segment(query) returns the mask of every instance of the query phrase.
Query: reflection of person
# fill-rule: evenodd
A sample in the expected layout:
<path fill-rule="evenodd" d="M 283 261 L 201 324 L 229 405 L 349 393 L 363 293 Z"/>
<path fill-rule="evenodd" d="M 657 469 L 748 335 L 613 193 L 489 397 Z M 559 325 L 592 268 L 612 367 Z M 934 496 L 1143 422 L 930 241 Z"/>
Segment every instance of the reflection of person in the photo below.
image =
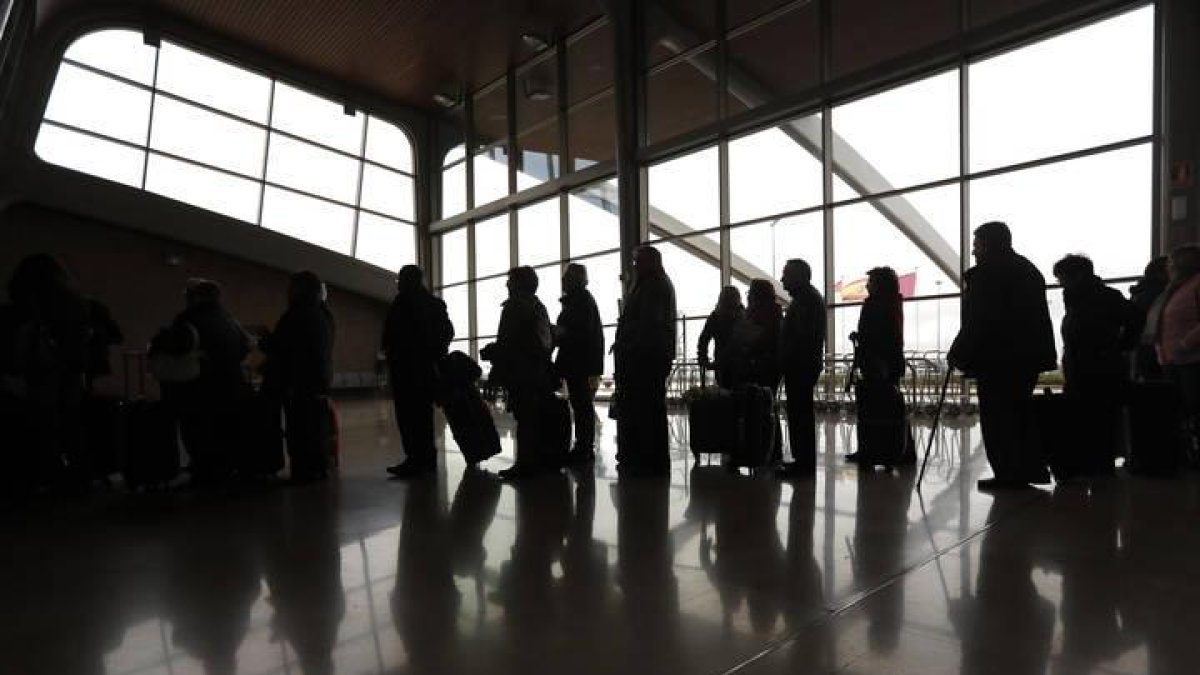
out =
<path fill-rule="evenodd" d="M 973 249 L 977 264 L 964 274 L 961 328 L 948 354 L 949 365 L 977 379 L 981 422 L 985 451 L 995 477 L 978 481 L 980 489 L 1013 488 L 1049 482 L 1049 474 L 1039 449 L 1032 439 L 1032 395 L 1039 373 L 1056 368 L 1057 359 L 1043 276 L 1031 262 L 1013 250 L 1010 230 L 1004 223 L 994 221 L 983 224 L 975 230 Z"/>
<path fill-rule="evenodd" d="M 1080 447 L 1086 449 L 1082 469 L 1089 474 L 1112 474 L 1116 450 L 1120 404 L 1126 383 L 1126 364 L 1122 351 L 1131 341 L 1135 320 L 1133 309 L 1120 292 L 1107 286 L 1094 273 L 1092 262 L 1084 256 L 1068 255 L 1055 264 L 1053 272 L 1062 287 L 1066 312 L 1062 321 L 1064 394 L 1073 401 L 1080 435 Z"/>
<path fill-rule="evenodd" d="M 897 474 L 858 471 L 853 570 L 856 587 L 860 590 L 872 589 L 903 570 L 903 561 L 909 526 L 908 515 L 916 473 L 910 469 Z M 879 654 L 891 654 L 898 645 L 905 609 L 905 576 L 900 577 L 865 604 L 870 625 L 867 633 L 871 650 Z"/>
<path fill-rule="evenodd" d="M 555 332 L 557 345 L 555 364 L 558 377 L 565 381 L 574 418 L 575 439 L 574 446 L 568 456 L 568 462 L 575 465 L 592 463 L 595 458 L 594 450 L 596 429 L 595 396 L 604 367 L 604 337 L 602 323 L 595 299 L 587 289 L 588 279 L 587 267 L 573 263 L 567 266 L 562 281 L 563 290 L 562 309 L 557 319 Z"/>
<path fill-rule="evenodd" d="M 399 478 L 410 478 L 428 475 L 436 469 L 437 454 L 434 442 L 433 407 L 438 360 L 447 353 L 454 331 L 444 302 L 430 293 L 424 284 L 422 269 L 414 265 L 402 267 L 397 276 L 397 294 L 388 312 L 382 338 L 382 347 L 387 356 L 390 383 L 395 404 L 395 413 L 405 457 L 404 462 L 388 468 L 388 472 Z"/>
<path fill-rule="evenodd" d="M 682 662 L 679 629 L 679 589 L 673 566 L 674 555 L 669 527 L 670 492 L 658 483 L 619 481 L 611 487 L 617 512 L 617 534 L 618 544 L 617 581 L 623 600 L 620 618 L 627 647 L 621 654 L 623 661 L 605 672 L 675 673 L 688 671 Z"/>
<path fill-rule="evenodd" d="M 697 354 L 701 368 L 713 367 L 717 386 L 724 388 L 733 388 L 730 350 L 734 326 L 744 315 L 745 311 L 739 291 L 735 286 L 726 286 L 721 291 L 717 304 L 706 320 L 698 339 Z M 710 342 L 714 344 L 714 353 L 711 361 L 708 354 Z"/>
<path fill-rule="evenodd" d="M 1037 539 L 1042 535 L 1039 530 L 1025 526 L 1011 527 L 1003 523 L 984 532 L 979 553 L 978 577 L 974 597 L 951 601 L 950 617 L 960 638 L 962 655 L 961 675 L 978 675 L 994 673 L 1044 673 L 1049 659 L 1055 624 L 1055 606 L 1039 594 L 1032 577 Z M 1029 505 L 1014 493 L 997 493 L 986 522 L 997 522 L 999 515 L 1008 512 L 1018 504 Z"/>
<path fill-rule="evenodd" d="M 345 600 L 341 576 L 341 560 L 337 526 L 337 506 L 333 494 L 325 492 L 290 492 L 281 495 L 276 518 L 264 535 L 264 570 L 274 612 L 273 625 L 280 637 L 287 641 L 299 658 L 303 675 L 333 675 L 332 654 L 340 625 L 345 613 Z"/>
<path fill-rule="evenodd" d="M 506 388 L 509 404 L 517 425 L 516 461 L 513 466 L 500 472 L 501 478 L 512 479 L 526 477 L 558 469 L 561 465 L 562 457 L 551 457 L 540 432 L 542 421 L 542 409 L 553 389 L 551 353 L 553 346 L 552 329 L 546 308 L 536 295 L 539 283 L 536 271 L 528 265 L 511 269 L 507 277 L 508 298 L 504 301 L 495 342 L 486 346 L 480 355 L 493 364 L 489 378 Z"/>
<path fill-rule="evenodd" d="M 832 632 L 832 622 L 825 620 L 823 581 L 822 571 L 818 563 L 814 533 L 816 518 L 816 481 L 801 481 L 794 483 L 788 514 L 786 565 L 783 581 L 783 616 L 786 628 L 790 631 L 812 631 L 806 641 L 793 643 L 788 649 L 789 671 L 795 673 L 831 672 L 835 670 L 835 638 Z"/>
<path fill-rule="evenodd" d="M 669 471 L 668 428 L 666 404 L 666 382 L 675 356 L 676 342 L 676 313 L 675 290 L 663 267 L 660 251 L 650 246 L 641 246 L 635 255 L 635 283 L 626 300 L 618 325 L 614 347 L 618 404 L 618 470 L 622 475 L 665 476 Z"/>
<path fill-rule="evenodd" d="M 786 407 L 789 437 L 793 461 L 780 471 L 783 477 L 804 477 L 814 475 L 816 470 L 816 428 L 813 391 L 823 369 L 824 344 L 826 335 L 826 311 L 823 298 L 813 285 L 811 267 L 803 259 L 792 259 L 787 262 L 783 270 L 781 282 L 792 298 L 783 319 L 780 335 L 780 352 L 779 363 L 787 394 Z"/>
<path fill-rule="evenodd" d="M 329 468 L 321 447 L 320 398 L 329 394 L 333 375 L 334 318 L 326 303 L 326 291 L 323 281 L 313 272 L 303 271 L 292 275 L 288 290 L 288 308 L 278 322 L 274 331 L 262 344 L 267 356 L 265 367 L 263 388 L 271 398 L 276 416 L 279 402 L 283 403 L 286 413 L 288 437 L 287 449 L 291 460 L 291 475 L 294 480 L 324 478 Z"/>
<path fill-rule="evenodd" d="M 606 544 L 595 540 L 593 532 L 596 498 L 594 473 L 581 471 L 572 473 L 575 483 L 574 511 L 567 530 L 567 538 L 562 557 L 563 576 L 561 592 L 567 612 L 564 618 L 570 631 L 578 635 L 601 636 L 606 632 L 603 627 L 607 617 L 607 606 L 609 593 L 608 550 Z"/>

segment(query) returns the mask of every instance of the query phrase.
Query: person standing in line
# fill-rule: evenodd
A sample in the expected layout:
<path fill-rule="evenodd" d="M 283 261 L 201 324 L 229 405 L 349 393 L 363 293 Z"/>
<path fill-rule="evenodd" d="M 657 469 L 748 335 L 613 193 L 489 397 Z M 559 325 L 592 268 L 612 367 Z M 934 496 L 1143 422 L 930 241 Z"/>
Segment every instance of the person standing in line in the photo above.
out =
<path fill-rule="evenodd" d="M 1027 259 L 1013 250 L 1011 233 L 1005 222 L 991 221 L 975 229 L 972 252 L 977 264 L 964 274 L 961 328 L 948 353 L 948 365 L 977 380 L 981 424 L 985 450 L 995 477 L 979 480 L 980 490 L 1028 487 L 1049 482 L 1049 471 L 1033 436 L 1032 397 L 1039 373 L 1057 368 L 1057 357 L 1043 274 Z"/>
<path fill-rule="evenodd" d="M 1168 377 L 1178 389 L 1184 408 L 1184 414 L 1189 420 L 1194 434 L 1200 415 L 1200 245 L 1189 244 L 1177 248 L 1169 255 L 1168 266 L 1171 283 L 1164 293 L 1156 311 L 1151 312 L 1148 329 L 1154 331 L 1158 359 Z"/>
<path fill-rule="evenodd" d="M 716 306 L 706 320 L 698 340 L 697 355 L 700 367 L 706 369 L 713 366 L 716 382 L 719 387 L 729 389 L 734 386 L 730 351 L 734 327 L 746 314 L 739 290 L 734 286 L 727 286 L 722 289 Z M 710 360 L 708 350 L 710 342 L 714 344 L 714 359 Z"/>
<path fill-rule="evenodd" d="M 513 480 L 555 471 L 561 467 L 561 458 L 547 457 L 549 450 L 541 433 L 542 421 L 541 409 L 554 387 L 552 368 L 553 332 L 545 306 L 536 296 L 539 280 L 535 270 L 527 265 L 510 269 L 507 280 L 508 297 L 503 304 L 495 342 L 486 346 L 481 352 L 481 357 L 493 363 L 489 378 L 505 388 L 510 407 L 517 424 L 517 441 L 516 460 L 513 466 L 498 473 L 502 479 Z"/>
<path fill-rule="evenodd" d="M 783 478 L 804 478 L 814 476 L 816 469 L 816 426 L 813 390 L 818 381 L 824 366 L 824 346 L 826 334 L 826 310 L 824 300 L 820 293 L 812 284 L 812 270 L 807 262 L 799 258 L 789 260 L 783 269 L 781 283 L 792 299 L 784 316 L 780 332 L 779 363 L 786 390 L 788 430 L 793 461 L 780 469 L 779 475 Z"/>
<path fill-rule="evenodd" d="M 603 370 L 605 343 L 602 324 L 597 305 L 591 293 L 587 290 L 588 275 L 586 266 L 574 263 L 567 266 L 562 281 L 564 293 L 561 299 L 562 308 L 556 323 L 557 351 L 555 365 L 558 377 L 565 380 L 574 419 L 575 435 L 574 445 L 566 461 L 573 466 L 591 464 L 595 458 L 596 417 L 594 407 L 595 396 Z"/>
<path fill-rule="evenodd" d="M 397 423 L 406 460 L 387 469 L 392 476 L 401 479 L 419 478 L 436 471 L 437 454 L 434 442 L 433 410 L 438 363 L 447 351 L 455 333 L 444 302 L 425 287 L 422 270 L 416 264 L 402 267 L 397 276 L 397 293 L 386 318 L 382 341 L 387 360 Z"/>
<path fill-rule="evenodd" d="M 1168 259 L 1165 255 L 1153 259 L 1146 266 L 1142 277 L 1129 291 L 1129 299 L 1134 308 L 1137 322 L 1135 335 L 1141 336 L 1139 342 L 1133 347 L 1131 357 L 1131 368 L 1134 379 L 1138 381 L 1162 381 L 1164 377 L 1161 366 L 1158 362 L 1154 341 L 1157 325 L 1150 326 L 1150 318 L 1152 314 L 1157 317 L 1161 316 L 1161 298 L 1169 286 Z"/>
<path fill-rule="evenodd" d="M 634 285 L 627 298 L 618 325 L 614 347 L 618 409 L 618 472 L 624 476 L 664 477 L 670 472 L 669 445 L 666 402 L 666 383 L 676 354 L 676 306 L 674 286 L 663 268 L 661 253 L 651 246 L 641 246 L 635 253 Z"/>
<path fill-rule="evenodd" d="M 327 291 L 320 277 L 311 271 L 300 271 L 291 276 L 288 289 L 288 308 L 277 323 L 274 331 L 261 345 L 267 355 L 264 377 L 263 389 L 274 404 L 275 418 L 278 419 L 278 404 L 282 403 L 287 421 L 288 445 L 293 480 L 300 481 L 326 478 L 329 458 L 322 455 L 321 440 L 322 397 L 330 395 L 333 374 L 333 349 L 336 331 L 333 316 L 326 303 Z"/>

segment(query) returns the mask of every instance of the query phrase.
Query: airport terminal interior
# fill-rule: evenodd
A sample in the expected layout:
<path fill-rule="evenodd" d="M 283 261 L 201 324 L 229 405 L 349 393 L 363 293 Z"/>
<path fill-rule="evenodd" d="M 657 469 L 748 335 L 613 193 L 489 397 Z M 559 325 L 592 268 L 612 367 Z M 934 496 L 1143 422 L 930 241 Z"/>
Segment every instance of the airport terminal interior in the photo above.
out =
<path fill-rule="evenodd" d="M 324 481 L 232 481 L 199 489 L 188 480 L 186 447 L 176 447 L 182 469 L 164 484 L 138 488 L 114 465 L 67 486 L 22 475 L 29 447 L 0 410 L 0 598 L 0 673 L 19 675 L 268 675 L 516 673 L 800 673 L 862 675 L 1186 675 L 1200 672 L 1200 461 L 1165 476 L 1134 475 L 1118 457 L 1114 476 L 1007 491 L 979 491 L 976 481 L 991 475 L 980 429 L 976 386 L 949 367 L 976 226 L 1007 222 L 1016 248 L 1042 273 L 1060 355 L 1064 300 L 1051 269 L 1064 254 L 1086 254 L 1104 283 L 1127 295 L 1151 259 L 1200 240 L 1200 3 L 1178 0 L 0 0 L 0 287 L 27 256 L 46 252 L 61 262 L 82 295 L 104 305 L 120 333 L 88 395 L 126 405 L 161 399 L 165 387 L 147 371 L 147 345 L 182 307 L 191 279 L 212 279 L 248 335 L 265 335 L 287 307 L 289 275 L 307 269 L 324 280 L 337 333 L 331 361 L 340 457 Z M 455 329 L 450 348 L 477 359 L 496 336 L 510 268 L 532 266 L 552 321 L 568 264 L 586 265 L 607 345 L 614 339 L 638 246 L 658 248 L 676 291 L 676 359 L 667 381 L 670 470 L 664 478 L 617 475 L 613 356 L 599 379 L 595 464 L 505 483 L 497 474 L 515 462 L 515 420 L 482 378 L 503 451 L 478 465 L 470 464 L 437 412 L 438 471 L 415 480 L 390 480 L 385 469 L 405 458 L 380 339 L 400 268 L 418 264 Z M 721 289 L 769 279 L 784 305 L 783 267 L 793 257 L 807 260 L 826 306 L 825 370 L 817 385 L 817 473 L 791 480 L 694 455 L 686 401 L 703 382 L 696 341 Z M 877 470 L 845 461 L 857 448 L 855 399 L 844 386 L 871 268 L 893 267 L 903 296 L 904 394 L 918 464 Z M 0 405 L 24 395 L 16 371 L 0 373 Z M 263 354 L 255 349 L 242 365 L 248 382 L 260 382 Z M 1064 377 L 1051 370 L 1037 386 L 1058 392 Z"/>

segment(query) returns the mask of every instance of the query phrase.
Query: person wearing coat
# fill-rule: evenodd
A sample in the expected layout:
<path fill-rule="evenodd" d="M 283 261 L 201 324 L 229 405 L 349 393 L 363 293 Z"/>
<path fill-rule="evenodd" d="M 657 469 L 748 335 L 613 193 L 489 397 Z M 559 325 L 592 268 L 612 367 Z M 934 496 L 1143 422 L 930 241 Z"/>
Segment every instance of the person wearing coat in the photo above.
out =
<path fill-rule="evenodd" d="M 328 459 L 322 453 L 322 398 L 330 393 L 333 373 L 334 319 L 326 303 L 327 292 L 321 279 L 314 272 L 302 271 L 291 276 L 288 293 L 289 305 L 272 333 L 260 345 L 267 356 L 265 367 L 263 389 L 277 414 L 279 402 L 283 405 L 287 422 L 288 452 L 291 458 L 291 473 L 293 480 L 323 479 L 328 471 Z"/>
<path fill-rule="evenodd" d="M 697 351 L 698 362 L 701 368 L 713 367 L 717 385 L 722 388 L 730 389 L 734 386 L 732 368 L 733 355 L 730 351 L 734 327 L 746 315 L 739 290 L 734 286 L 727 286 L 722 289 L 716 306 L 706 320 L 698 340 Z M 710 343 L 714 344 L 714 358 L 710 360 L 708 353 Z"/>
<path fill-rule="evenodd" d="M 407 265 L 397 273 L 397 292 L 385 321 L 382 344 L 386 357 L 397 423 L 406 460 L 387 468 L 388 473 L 399 479 L 410 479 L 430 475 L 436 470 L 437 453 L 434 441 L 433 411 L 439 361 L 447 354 L 454 332 L 444 301 L 430 293 L 424 283 L 422 270 L 417 265 Z"/>
<path fill-rule="evenodd" d="M 595 396 L 604 367 L 604 352 L 605 342 L 602 323 L 595 299 L 587 288 L 588 280 L 587 267 L 573 263 L 566 267 L 562 282 L 564 292 L 561 301 L 562 307 L 556 322 L 555 332 L 557 347 L 554 365 L 558 377 L 566 383 L 574 420 L 575 440 L 567 459 L 568 463 L 574 465 L 590 464 L 595 458 L 596 417 L 594 407 Z"/>
<path fill-rule="evenodd" d="M 813 477 L 816 470 L 816 425 L 813 390 L 824 368 L 824 346 L 826 334 L 826 309 L 823 297 L 812 285 L 812 271 L 807 262 L 798 258 L 787 261 L 783 270 L 781 282 L 792 298 L 782 321 L 779 345 L 779 364 L 786 389 L 788 431 L 793 461 L 781 468 L 779 476 L 787 479 Z"/>
<path fill-rule="evenodd" d="M 977 380 L 981 424 L 985 451 L 995 476 L 977 482 L 981 490 L 1020 488 L 1049 482 L 1049 473 L 1042 453 L 1033 438 L 1032 397 L 1039 374 L 1057 368 L 1057 355 L 1047 301 L 1045 278 L 1029 260 L 1013 251 L 1011 233 L 1006 224 L 993 220 L 974 230 L 973 253 L 977 264 L 964 274 L 960 329 L 947 356 L 950 366 Z"/>
<path fill-rule="evenodd" d="M 546 308 L 536 295 L 539 282 L 535 269 L 527 266 L 510 269 L 507 280 L 508 298 L 503 304 L 495 342 L 484 348 L 480 357 L 493 363 L 489 378 L 505 388 L 510 408 L 517 423 L 517 441 L 516 460 L 513 466 L 498 473 L 504 480 L 513 480 L 550 472 L 561 468 L 562 458 L 552 458 L 540 432 L 543 418 L 541 407 L 546 405 L 554 389 L 551 355 L 553 347 L 553 333 Z"/>
<path fill-rule="evenodd" d="M 1200 417 L 1200 246 L 1194 245 L 1179 246 L 1169 255 L 1168 266 L 1171 282 L 1151 312 L 1147 328 L 1153 332 L 1158 360 L 1167 376 L 1177 388 L 1182 400 L 1185 415 L 1190 418 L 1193 431 Z"/>
<path fill-rule="evenodd" d="M 627 298 L 619 321 L 614 345 L 617 417 L 618 471 L 622 476 L 664 477 L 669 473 L 668 428 L 666 402 L 666 384 L 676 353 L 676 306 L 674 286 L 663 268 L 661 253 L 651 246 L 641 246 L 635 254 L 635 281 Z"/>

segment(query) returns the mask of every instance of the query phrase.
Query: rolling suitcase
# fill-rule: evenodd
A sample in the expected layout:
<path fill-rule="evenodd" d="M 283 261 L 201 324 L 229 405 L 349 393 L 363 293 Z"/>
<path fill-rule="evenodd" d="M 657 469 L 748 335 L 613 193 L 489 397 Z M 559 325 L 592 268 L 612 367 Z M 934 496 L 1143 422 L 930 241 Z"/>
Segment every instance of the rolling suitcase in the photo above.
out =
<path fill-rule="evenodd" d="M 865 381 L 854 383 L 857 449 L 860 466 L 895 466 L 915 461 L 915 446 L 907 420 L 903 395 L 895 385 L 887 382 L 874 383 Z"/>
<path fill-rule="evenodd" d="M 122 399 L 105 396 L 89 395 L 83 399 L 81 410 L 82 422 L 84 430 L 84 469 L 90 479 L 107 481 L 108 477 L 120 471 L 120 455 L 125 440 Z"/>
<path fill-rule="evenodd" d="M 703 454 L 724 454 L 732 451 L 737 439 L 736 429 L 737 417 L 733 394 L 728 390 L 705 386 L 706 371 L 701 370 L 701 387 L 697 390 L 693 390 L 687 401 L 690 449 L 698 464 Z"/>
<path fill-rule="evenodd" d="M 178 424 L 174 414 L 163 401 L 146 400 L 145 395 L 145 354 L 128 352 L 125 356 L 126 400 L 121 406 L 125 430 L 124 451 L 120 459 L 121 474 L 126 486 L 132 490 L 149 487 L 164 487 L 177 478 L 180 472 Z M 135 397 L 130 395 L 135 385 L 140 393 Z"/>
<path fill-rule="evenodd" d="M 474 465 L 500 453 L 500 439 L 490 409 L 474 386 L 458 387 L 448 393 L 442 403 L 443 410 L 455 442 L 469 465 Z"/>
<path fill-rule="evenodd" d="M 1168 382 L 1144 382 L 1132 385 L 1128 404 L 1129 414 L 1129 459 L 1126 466 L 1132 472 L 1157 476 L 1169 476 L 1177 473 L 1186 451 L 1187 437 L 1183 427 L 1182 407 L 1175 388 Z"/>
<path fill-rule="evenodd" d="M 747 384 L 737 389 L 734 394 L 737 416 L 735 427 L 737 434 L 737 439 L 730 452 L 730 466 L 757 469 L 770 466 L 774 454 L 777 426 L 774 399 L 771 389 L 762 386 Z"/>

